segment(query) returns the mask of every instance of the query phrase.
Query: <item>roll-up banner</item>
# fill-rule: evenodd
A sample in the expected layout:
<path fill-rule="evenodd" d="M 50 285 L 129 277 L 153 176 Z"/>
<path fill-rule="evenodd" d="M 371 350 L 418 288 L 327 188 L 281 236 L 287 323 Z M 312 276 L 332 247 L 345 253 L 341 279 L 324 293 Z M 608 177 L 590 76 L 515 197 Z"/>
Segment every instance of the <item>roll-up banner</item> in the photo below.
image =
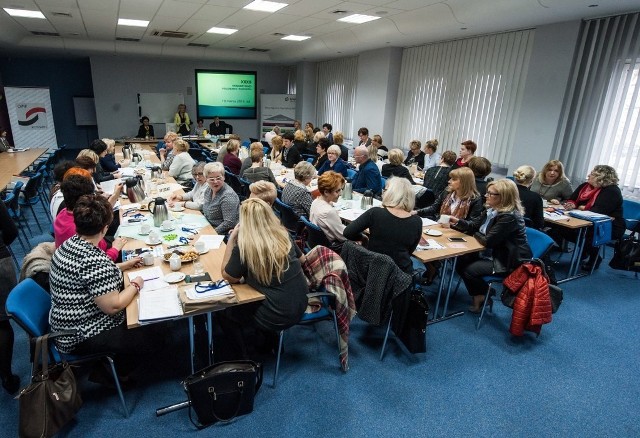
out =
<path fill-rule="evenodd" d="M 296 94 L 260 94 L 261 108 L 261 138 L 264 139 L 264 135 L 272 130 L 274 126 L 279 126 L 282 133 L 292 131 L 295 119 L 296 103 Z"/>
<path fill-rule="evenodd" d="M 14 144 L 15 148 L 52 148 L 57 147 L 57 142 L 51 104 L 49 88 L 15 87 L 4 87 Z"/>

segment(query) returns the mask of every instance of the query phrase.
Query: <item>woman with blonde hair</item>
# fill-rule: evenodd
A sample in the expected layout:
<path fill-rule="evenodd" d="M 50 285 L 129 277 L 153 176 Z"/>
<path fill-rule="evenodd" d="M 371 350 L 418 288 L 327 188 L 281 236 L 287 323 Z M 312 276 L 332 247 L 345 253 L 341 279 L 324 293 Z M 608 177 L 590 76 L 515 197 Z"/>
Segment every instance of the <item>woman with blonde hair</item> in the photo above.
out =
<path fill-rule="evenodd" d="M 460 257 L 456 268 L 473 300 L 473 304 L 468 310 L 473 313 L 479 313 L 489 286 L 482 280 L 485 275 L 502 275 L 506 276 L 522 264 L 531 259 L 532 253 L 527 240 L 525 222 L 516 184 L 512 180 L 505 179 L 489 182 L 485 196 L 487 209 L 482 213 L 480 220 L 470 224 L 470 231 L 475 232 L 474 237 L 490 251 L 490 256 L 484 256 L 487 252 Z"/>
<path fill-rule="evenodd" d="M 388 157 L 389 163 L 382 165 L 381 173 L 382 177 L 387 178 L 394 176 L 405 178 L 412 184 L 414 184 L 413 178 L 412 178 L 408 168 L 403 165 L 404 158 L 404 154 L 402 150 L 398 148 L 393 148 L 388 153 Z"/>
<path fill-rule="evenodd" d="M 519 167 L 514 171 L 513 175 L 518 189 L 519 195 L 524 211 L 525 222 L 530 226 L 537 229 L 542 229 L 544 226 L 543 203 L 542 197 L 529 189 L 532 184 L 536 175 L 535 169 L 527 164 Z"/>
<path fill-rule="evenodd" d="M 570 197 L 573 192 L 571 183 L 564 173 L 564 167 L 562 162 L 558 160 L 549 160 L 543 167 L 537 178 L 533 182 L 531 186 L 531 191 L 539 194 L 543 199 L 547 200 L 550 204 L 559 205 Z"/>
<path fill-rule="evenodd" d="M 310 208 L 313 200 L 311 194 L 307 188 L 317 173 L 313 165 L 305 161 L 301 161 L 294 167 L 294 179 L 287 182 L 282 192 L 282 202 L 291 206 L 298 216 L 304 216 L 309 217 Z"/>
<path fill-rule="evenodd" d="M 264 301 L 228 308 L 220 322 L 226 334 L 232 337 L 241 357 L 248 357 L 243 329 L 248 327 L 269 332 L 272 340 L 274 334 L 299 322 L 306 309 L 308 287 L 300 262 L 301 252 L 292 242 L 288 232 L 281 224 L 269 205 L 261 199 L 249 198 L 240 205 L 240 222 L 230 235 L 221 265 L 222 278 L 231 283 L 239 283 L 242 279 L 265 296 Z M 257 337 L 251 336 L 254 341 Z"/>
<path fill-rule="evenodd" d="M 103 138 L 102 141 L 107 145 L 106 154 L 99 158 L 99 163 L 103 170 L 111 173 L 118 172 L 121 167 L 127 167 L 129 164 L 129 160 L 121 160 L 120 162 L 116 162 L 115 155 L 115 140 L 107 138 Z"/>
<path fill-rule="evenodd" d="M 271 139 L 271 144 L 272 148 L 269 154 L 271 161 L 275 163 L 282 163 L 283 141 L 283 139 L 279 134 Z"/>
<path fill-rule="evenodd" d="M 404 164 L 408 166 L 415 164 L 419 166 L 423 165 L 424 161 L 425 153 L 421 149 L 421 142 L 418 140 L 412 140 L 409 145 L 409 151 L 405 160 Z"/>
<path fill-rule="evenodd" d="M 195 162 L 188 152 L 189 148 L 189 145 L 185 140 L 179 139 L 174 142 L 174 158 L 172 161 L 168 172 L 170 176 L 174 178 L 178 184 L 187 185 L 191 188 L 193 185 L 191 172 Z"/>
<path fill-rule="evenodd" d="M 427 140 L 425 143 L 423 153 L 424 151 L 424 160 L 422 165 L 422 169 L 425 170 L 438 165 L 440 161 L 440 154 L 436 153 L 439 142 L 436 138 L 431 140 Z"/>
<path fill-rule="evenodd" d="M 388 181 L 382 197 L 382 206 L 370 208 L 347 226 L 344 231 L 344 237 L 350 240 L 361 240 L 361 233 L 369 229 L 369 239 L 368 250 L 389 255 L 404 272 L 412 274 L 413 270 L 411 255 L 415 250 L 420 240 L 422 229 L 422 222 L 419 217 L 411 213 L 415 204 L 415 196 L 412 186 L 405 178 L 391 177 Z"/>

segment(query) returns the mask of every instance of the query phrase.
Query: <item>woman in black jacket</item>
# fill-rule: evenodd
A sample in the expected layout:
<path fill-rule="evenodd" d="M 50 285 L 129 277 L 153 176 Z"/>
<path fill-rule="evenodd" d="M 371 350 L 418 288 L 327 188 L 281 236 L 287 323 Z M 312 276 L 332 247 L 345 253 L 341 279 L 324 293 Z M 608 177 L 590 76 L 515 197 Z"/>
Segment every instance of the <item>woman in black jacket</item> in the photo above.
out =
<path fill-rule="evenodd" d="M 468 309 L 473 313 L 479 313 L 486 294 L 488 286 L 481 278 L 487 275 L 507 275 L 533 256 L 527 240 L 522 206 L 520 202 L 516 185 L 513 181 L 506 179 L 496 181 L 490 182 L 487 187 L 486 200 L 487 209 L 483 213 L 479 221 L 467 224 L 469 231 L 475 231 L 474 237 L 486 247 L 482 257 L 478 254 L 460 258 L 457 265 L 457 270 L 473 300 L 473 306 Z"/>
<path fill-rule="evenodd" d="M 519 195 L 524 211 L 525 222 L 530 226 L 537 229 L 541 229 L 544 227 L 543 204 L 542 197 L 537 193 L 531 191 L 530 187 L 536 175 L 536 170 L 531 166 L 525 165 L 519 167 L 515 170 L 513 175 L 518 189 Z"/>
<path fill-rule="evenodd" d="M 619 180 L 615 169 L 607 165 L 596 165 L 588 176 L 587 182 L 580 184 L 564 205 L 566 211 L 576 209 L 585 210 L 610 216 L 613 220 L 612 228 L 612 239 L 619 239 L 625 233 L 625 223 L 623 217 L 623 198 L 618 184 Z M 598 254 L 599 247 L 594 247 L 586 244 L 583 255 L 589 256 L 589 260 L 581 267 L 585 270 L 591 270 L 594 263 L 597 270 L 602 259 Z M 591 242 L 593 237 L 593 227 L 589 227 L 586 238 L 586 242 Z"/>
<path fill-rule="evenodd" d="M 388 152 L 389 163 L 382 165 L 381 173 L 382 177 L 387 178 L 394 176 L 405 178 L 413 185 L 414 183 L 413 179 L 407 167 L 402 164 L 404 159 L 404 155 L 401 149 L 395 148 Z"/>
<path fill-rule="evenodd" d="M 11 291 L 16 284 L 16 276 L 15 269 L 10 252 L 8 247 L 18 235 L 18 230 L 5 205 L 4 202 L 0 202 L 0 377 L 3 387 L 8 393 L 13 394 L 19 389 L 20 381 L 19 377 L 12 372 L 12 362 L 14 339 L 14 333 L 8 317 L 5 310 L 5 303 L 8 296 Z"/>

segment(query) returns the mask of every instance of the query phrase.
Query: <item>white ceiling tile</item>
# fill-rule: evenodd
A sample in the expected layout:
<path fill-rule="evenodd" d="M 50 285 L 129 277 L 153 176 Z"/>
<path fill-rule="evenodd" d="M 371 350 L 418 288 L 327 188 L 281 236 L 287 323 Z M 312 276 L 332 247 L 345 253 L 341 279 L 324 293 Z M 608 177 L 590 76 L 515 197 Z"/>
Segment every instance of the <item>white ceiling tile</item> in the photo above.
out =
<path fill-rule="evenodd" d="M 328 0 L 323 1 L 313 0 L 302 0 L 298 2 L 280 10 L 277 14 L 281 13 L 283 14 L 306 17 L 326 10 L 342 3 L 340 0 Z M 385 1 L 387 0 L 380 0 Z"/>
<path fill-rule="evenodd" d="M 201 4 L 193 3 L 182 2 L 172 1 L 164 1 L 156 13 L 160 16 L 164 16 L 184 18 L 189 18 L 193 16 L 202 6 Z"/>
<path fill-rule="evenodd" d="M 119 2 L 115 1 L 99 0 L 78 0 L 78 6 L 81 11 L 88 10 L 111 11 L 115 14 L 117 14 Z"/>
<path fill-rule="evenodd" d="M 228 17 L 235 13 L 239 9 L 229 7 L 206 5 L 204 5 L 195 15 L 192 19 L 203 20 L 208 20 L 211 24 L 210 28 L 215 25 L 224 21 Z"/>

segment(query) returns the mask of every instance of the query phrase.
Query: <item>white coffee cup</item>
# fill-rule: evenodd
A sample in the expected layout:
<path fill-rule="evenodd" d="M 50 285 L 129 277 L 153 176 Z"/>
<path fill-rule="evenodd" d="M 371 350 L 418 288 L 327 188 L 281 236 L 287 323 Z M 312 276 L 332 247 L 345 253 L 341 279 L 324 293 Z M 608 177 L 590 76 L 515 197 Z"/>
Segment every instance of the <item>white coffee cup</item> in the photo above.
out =
<path fill-rule="evenodd" d="M 149 237 L 149 241 L 153 243 L 156 243 L 160 241 L 160 236 L 158 232 L 154 230 L 150 232 Z"/>
<path fill-rule="evenodd" d="M 173 221 L 171 220 L 166 220 L 162 222 L 161 228 L 164 230 L 168 230 L 172 228 L 173 226 Z"/>
<path fill-rule="evenodd" d="M 146 266 L 150 266 L 154 265 L 154 261 L 155 262 L 153 254 L 150 252 L 145 252 L 142 257 L 143 263 Z"/>
<path fill-rule="evenodd" d="M 200 240 L 195 243 L 195 248 L 198 253 L 202 253 L 206 251 L 207 247 L 206 242 Z"/>
<path fill-rule="evenodd" d="M 140 234 L 141 234 L 145 235 L 150 233 L 151 229 L 151 228 L 150 224 L 146 223 L 143 223 L 140 227 Z"/>
<path fill-rule="evenodd" d="M 450 216 L 444 214 L 439 216 L 441 217 L 438 219 L 438 223 L 443 224 L 449 224 L 450 220 Z"/>

